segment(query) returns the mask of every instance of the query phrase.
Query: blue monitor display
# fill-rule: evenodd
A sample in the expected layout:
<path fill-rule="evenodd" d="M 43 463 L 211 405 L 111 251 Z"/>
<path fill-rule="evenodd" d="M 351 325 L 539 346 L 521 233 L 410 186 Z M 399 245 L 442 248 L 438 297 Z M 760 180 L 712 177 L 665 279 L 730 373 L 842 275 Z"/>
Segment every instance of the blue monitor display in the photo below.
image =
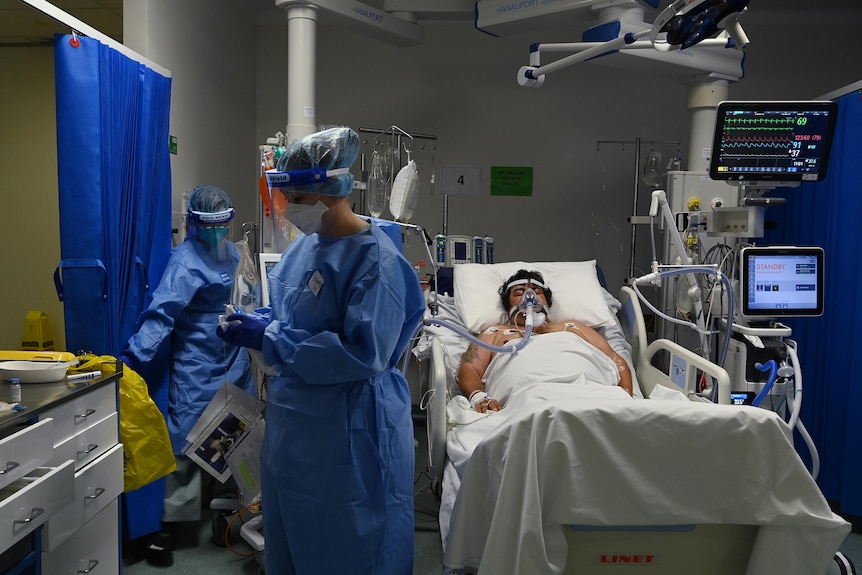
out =
<path fill-rule="evenodd" d="M 824 306 L 824 250 L 818 247 L 746 247 L 741 250 L 740 281 L 742 316 L 752 318 L 819 316 L 823 314 Z"/>
<path fill-rule="evenodd" d="M 718 104 L 709 174 L 712 179 L 733 182 L 764 182 L 779 185 L 783 182 L 818 181 L 825 177 L 838 109 L 837 103 L 830 101 L 801 101 L 746 102 L 726 101 Z"/>

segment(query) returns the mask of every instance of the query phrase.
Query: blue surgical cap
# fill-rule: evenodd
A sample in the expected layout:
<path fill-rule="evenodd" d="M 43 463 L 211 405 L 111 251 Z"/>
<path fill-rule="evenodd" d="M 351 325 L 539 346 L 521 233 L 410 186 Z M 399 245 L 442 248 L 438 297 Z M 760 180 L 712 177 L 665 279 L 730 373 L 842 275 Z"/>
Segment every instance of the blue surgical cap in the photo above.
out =
<path fill-rule="evenodd" d="M 198 225 L 225 225 L 233 219 L 235 213 L 227 193 L 217 187 L 210 185 L 198 185 L 189 196 L 188 205 L 187 220 L 189 227 L 189 231 L 193 233 Z"/>
<path fill-rule="evenodd" d="M 203 184 L 194 188 L 189 197 L 188 204 L 188 210 L 192 212 L 215 213 L 225 211 L 232 207 L 230 199 L 226 192 L 216 186 Z"/>
<path fill-rule="evenodd" d="M 278 171 L 285 172 L 297 170 L 319 169 L 330 170 L 350 167 L 357 157 L 360 144 L 358 134 L 348 127 L 337 127 L 324 130 L 299 139 L 290 144 L 278 161 L 276 167 Z M 353 174 L 347 173 L 331 177 L 323 181 L 289 188 L 292 191 L 341 197 L 349 195 L 352 190 L 354 179 Z"/>

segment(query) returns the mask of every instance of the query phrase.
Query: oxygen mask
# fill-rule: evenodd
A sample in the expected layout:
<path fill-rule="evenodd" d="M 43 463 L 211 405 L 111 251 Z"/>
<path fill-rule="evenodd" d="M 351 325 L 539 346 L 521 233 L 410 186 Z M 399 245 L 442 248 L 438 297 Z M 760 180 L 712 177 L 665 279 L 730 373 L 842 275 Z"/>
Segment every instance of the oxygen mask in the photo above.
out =
<path fill-rule="evenodd" d="M 538 297 L 536 293 L 532 288 L 528 287 L 524 292 L 518 305 L 514 306 L 510 309 L 510 318 L 520 314 L 524 315 L 526 319 L 525 326 L 534 326 L 536 327 L 544 325 L 546 321 L 548 308 Z"/>

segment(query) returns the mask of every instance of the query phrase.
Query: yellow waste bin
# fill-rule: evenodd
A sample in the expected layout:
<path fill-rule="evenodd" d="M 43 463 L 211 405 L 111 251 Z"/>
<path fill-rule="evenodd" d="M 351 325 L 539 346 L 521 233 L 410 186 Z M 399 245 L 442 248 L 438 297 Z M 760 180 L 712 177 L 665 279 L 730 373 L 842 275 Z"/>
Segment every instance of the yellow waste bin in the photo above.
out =
<path fill-rule="evenodd" d="M 31 310 L 26 315 L 23 332 L 21 340 L 21 350 L 26 351 L 37 351 L 54 350 L 54 343 L 48 315 L 45 312 L 37 310 Z"/>

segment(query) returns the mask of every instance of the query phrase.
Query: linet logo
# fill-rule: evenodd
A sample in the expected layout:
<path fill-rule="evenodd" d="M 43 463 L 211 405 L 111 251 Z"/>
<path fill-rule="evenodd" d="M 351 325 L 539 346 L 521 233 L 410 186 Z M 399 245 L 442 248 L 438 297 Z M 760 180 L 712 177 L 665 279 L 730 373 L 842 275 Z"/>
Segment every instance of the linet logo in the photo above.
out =
<path fill-rule="evenodd" d="M 644 566 L 658 563 L 659 557 L 653 554 L 599 554 L 595 556 L 595 562 L 599 564 L 623 564 L 642 565 Z"/>

